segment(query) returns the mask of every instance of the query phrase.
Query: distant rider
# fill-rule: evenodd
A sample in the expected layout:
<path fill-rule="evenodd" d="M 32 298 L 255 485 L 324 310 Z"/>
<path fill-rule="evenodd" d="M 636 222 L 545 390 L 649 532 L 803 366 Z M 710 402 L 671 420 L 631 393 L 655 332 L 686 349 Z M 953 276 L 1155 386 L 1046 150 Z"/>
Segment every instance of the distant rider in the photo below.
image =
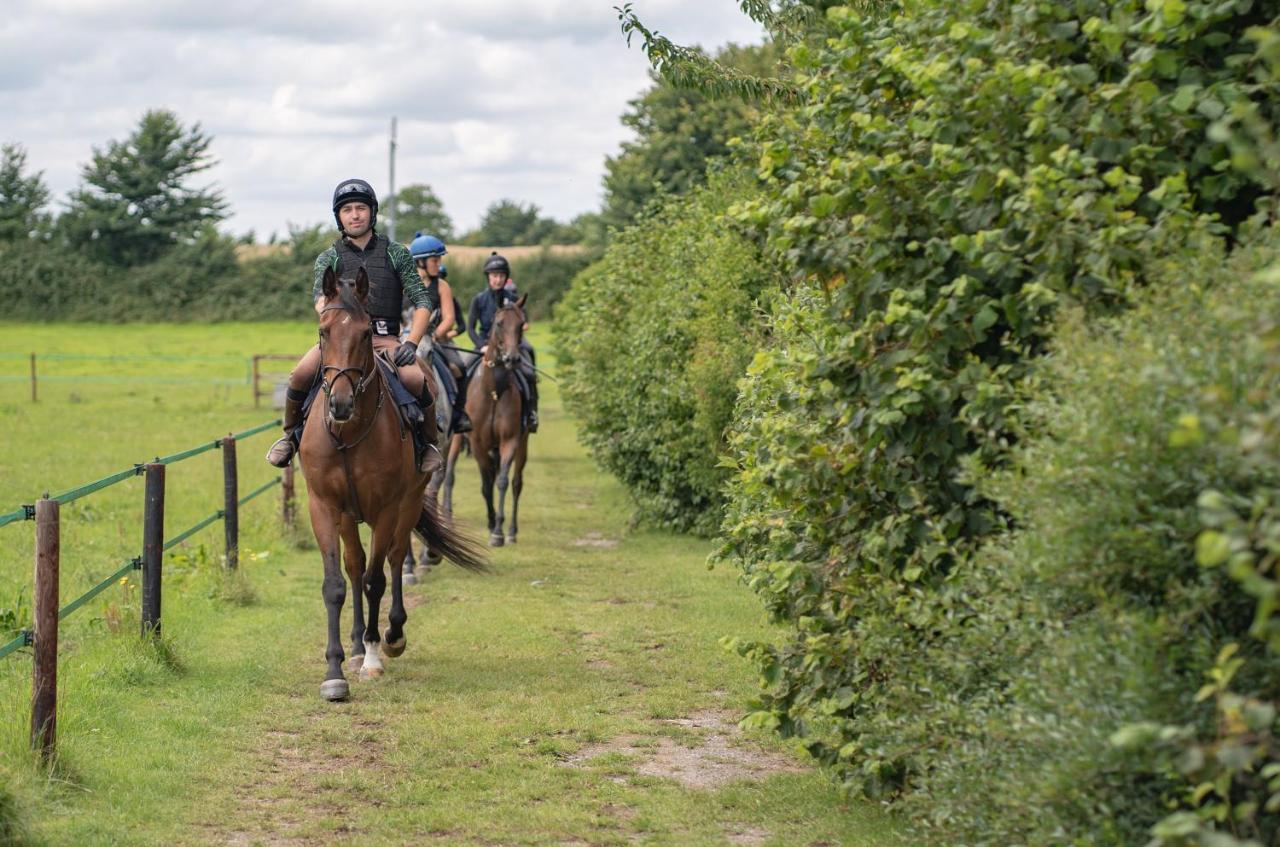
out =
<path fill-rule="evenodd" d="M 408 247 L 415 262 L 418 274 L 431 299 L 440 304 L 440 308 L 432 317 L 427 328 L 436 343 L 431 348 L 432 366 L 436 368 L 446 389 L 452 393 L 452 419 L 449 427 L 452 433 L 470 432 L 471 425 L 464 408 L 465 400 L 459 400 L 459 383 L 448 366 L 451 362 L 461 369 L 462 365 L 454 350 L 439 345 L 448 344 L 455 333 L 455 298 L 443 272 L 442 257 L 448 253 L 445 243 L 437 237 L 419 232 Z"/>
<path fill-rule="evenodd" d="M 475 347 L 483 353 L 487 348 L 487 343 L 497 311 L 508 302 L 514 303 L 519 297 L 513 286 L 509 286 L 511 271 L 509 262 L 494 250 L 483 267 L 488 287 L 473 298 L 466 323 L 466 329 Z M 528 405 L 527 424 L 529 432 L 538 432 L 538 398 L 534 350 L 527 340 L 522 339 L 519 370 L 528 386 Z"/>
<path fill-rule="evenodd" d="M 333 269 L 341 279 L 352 276 L 363 266 L 369 276 L 368 308 L 375 352 L 387 354 L 396 367 L 400 379 L 408 391 L 418 397 L 424 413 L 420 428 L 426 446 L 417 470 L 428 474 L 441 466 L 436 423 L 425 375 L 416 360 L 416 346 L 426 333 L 429 321 L 440 309 L 440 302 L 423 286 L 407 248 L 375 232 L 378 201 L 371 184 L 358 178 L 340 182 L 333 192 L 332 209 L 341 236 L 315 259 L 312 295 L 317 315 L 324 307 L 322 283 L 326 269 Z M 269 448 L 267 461 L 278 468 L 288 466 L 298 448 L 303 404 L 319 375 L 321 353 L 318 345 L 311 347 L 290 374 L 283 418 L 285 435 Z M 399 343 L 400 309 L 404 294 L 417 306 L 407 340 Z"/>

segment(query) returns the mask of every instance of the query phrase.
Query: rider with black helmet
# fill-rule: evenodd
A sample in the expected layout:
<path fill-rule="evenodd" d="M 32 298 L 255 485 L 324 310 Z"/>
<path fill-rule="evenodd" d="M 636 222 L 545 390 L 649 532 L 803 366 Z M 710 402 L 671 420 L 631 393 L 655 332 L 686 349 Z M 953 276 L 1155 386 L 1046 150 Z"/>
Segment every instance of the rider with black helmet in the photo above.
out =
<path fill-rule="evenodd" d="M 333 192 L 332 209 L 341 236 L 315 260 L 312 296 L 317 314 L 323 309 L 322 282 L 326 269 L 333 269 L 340 278 L 350 277 L 363 267 L 369 278 L 368 304 L 375 351 L 387 354 L 396 365 L 401 382 L 420 402 L 423 408 L 422 437 L 427 446 L 419 465 L 419 473 L 430 473 L 441 465 L 434 412 L 430 411 L 432 400 L 423 371 L 416 364 L 416 346 L 426 333 L 429 321 L 440 307 L 420 281 L 408 249 L 375 231 L 378 202 L 372 186 L 362 178 L 341 181 Z M 287 467 L 297 449 L 304 402 L 319 373 L 320 353 L 318 344 L 305 354 L 290 375 L 283 418 L 285 436 L 273 444 L 266 458 L 277 467 Z M 419 309 L 414 315 L 408 337 L 402 344 L 399 340 L 401 302 L 405 294 Z"/>
<path fill-rule="evenodd" d="M 493 251 L 483 267 L 488 287 L 475 296 L 471 303 L 466 324 L 466 329 L 475 347 L 484 352 L 497 311 L 508 302 L 516 302 L 517 294 L 506 286 L 511 274 L 510 264 L 505 257 Z M 537 414 L 538 398 L 533 349 L 526 340 L 522 340 L 520 371 L 525 378 L 529 393 L 528 426 L 530 433 L 538 430 L 538 418 Z"/>

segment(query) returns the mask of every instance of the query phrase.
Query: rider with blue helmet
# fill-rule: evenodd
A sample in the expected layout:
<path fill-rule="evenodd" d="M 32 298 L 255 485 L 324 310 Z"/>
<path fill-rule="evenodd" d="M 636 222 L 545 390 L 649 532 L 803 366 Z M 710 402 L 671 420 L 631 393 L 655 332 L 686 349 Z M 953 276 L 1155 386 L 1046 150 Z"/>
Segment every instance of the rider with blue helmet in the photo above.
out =
<path fill-rule="evenodd" d="M 448 343 L 456 323 L 455 300 L 450 286 L 442 273 L 443 257 L 448 253 L 445 243 L 435 236 L 418 232 L 409 245 L 409 251 L 415 262 L 418 274 L 426 290 L 440 307 L 432 317 L 427 330 L 438 344 L 431 347 L 432 364 L 440 374 L 442 384 L 453 393 L 453 417 L 450 428 L 453 433 L 468 432 L 471 428 L 471 424 L 465 413 L 464 402 L 459 402 L 458 385 L 448 366 L 453 363 L 461 369 L 461 363 L 453 351 L 439 345 Z"/>

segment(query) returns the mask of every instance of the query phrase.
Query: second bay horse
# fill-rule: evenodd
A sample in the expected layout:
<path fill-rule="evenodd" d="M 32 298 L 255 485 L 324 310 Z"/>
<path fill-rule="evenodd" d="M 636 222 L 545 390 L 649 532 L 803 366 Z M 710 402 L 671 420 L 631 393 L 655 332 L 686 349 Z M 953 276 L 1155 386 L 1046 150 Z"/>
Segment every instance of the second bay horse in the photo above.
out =
<path fill-rule="evenodd" d="M 513 303 L 507 303 L 496 312 L 483 358 L 468 384 L 466 410 L 473 427 L 470 436 L 470 449 L 479 467 L 482 491 L 487 507 L 490 546 L 504 545 L 504 512 L 506 494 L 509 484 L 512 491 L 511 519 L 505 543 L 516 543 L 518 529 L 518 504 L 522 488 L 522 477 L 527 455 L 528 432 L 524 424 L 523 399 L 517 385 L 517 370 L 521 362 L 521 344 L 526 317 L 523 309 L 528 294 Z M 451 506 L 451 477 L 458 451 L 451 444 L 446 467 L 446 505 Z M 494 501 L 494 485 L 498 488 L 496 508 Z"/>

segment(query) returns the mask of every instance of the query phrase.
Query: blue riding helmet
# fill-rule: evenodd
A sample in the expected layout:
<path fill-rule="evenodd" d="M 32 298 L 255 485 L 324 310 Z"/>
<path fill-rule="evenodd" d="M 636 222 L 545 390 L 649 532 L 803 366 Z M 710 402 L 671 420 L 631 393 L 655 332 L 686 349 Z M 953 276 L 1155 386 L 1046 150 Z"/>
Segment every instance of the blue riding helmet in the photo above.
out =
<path fill-rule="evenodd" d="M 447 279 L 447 266 L 442 262 L 439 269 L 439 277 L 443 279 Z"/>
<path fill-rule="evenodd" d="M 444 256 L 447 252 L 445 243 L 440 239 L 434 236 L 418 232 L 409 247 L 411 255 L 415 260 L 427 258 L 433 256 Z"/>

